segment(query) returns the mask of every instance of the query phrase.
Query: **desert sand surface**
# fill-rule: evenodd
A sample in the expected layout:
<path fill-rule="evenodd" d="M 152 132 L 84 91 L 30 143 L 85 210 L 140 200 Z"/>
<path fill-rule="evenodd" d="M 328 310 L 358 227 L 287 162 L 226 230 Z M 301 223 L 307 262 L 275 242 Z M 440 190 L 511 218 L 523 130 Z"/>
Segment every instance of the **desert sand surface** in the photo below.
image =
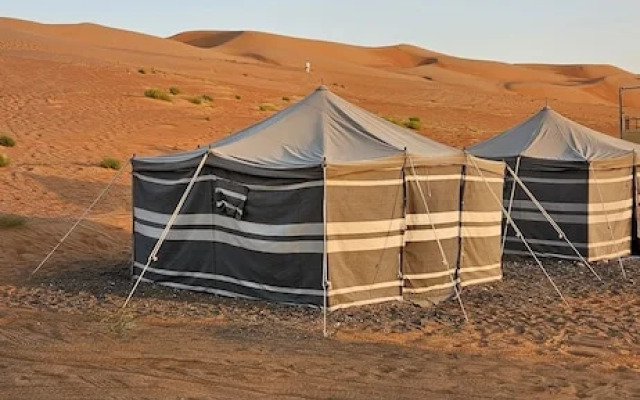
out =
<path fill-rule="evenodd" d="M 340 96 L 380 115 L 399 118 L 421 117 L 421 134 L 461 148 L 491 136 L 531 115 L 546 103 L 576 121 L 609 134 L 617 133 L 617 86 L 640 84 L 639 76 L 611 65 L 520 65 L 465 59 L 406 45 L 371 48 L 252 32 L 185 32 L 166 39 L 92 24 L 48 25 L 0 17 L 0 133 L 14 137 L 17 146 L 0 149 L 12 162 L 0 170 L 0 212 L 26 216 L 26 225 L 0 230 L 0 399 L 102 399 L 333 398 L 619 398 L 640 398 L 640 262 L 627 260 L 629 280 L 622 280 L 616 263 L 598 265 L 605 280 L 601 284 L 574 263 L 550 263 L 548 268 L 572 307 L 565 308 L 538 270 L 527 259 L 506 262 L 504 282 L 465 290 L 464 296 L 472 322 L 465 324 L 455 301 L 424 309 L 406 304 L 393 304 L 331 313 L 329 339 L 323 338 L 318 310 L 236 301 L 143 285 L 123 317 L 117 312 L 131 286 L 126 273 L 130 252 L 130 178 L 126 171 L 92 213 L 34 278 L 29 274 L 115 174 L 97 165 L 106 155 L 125 161 L 133 154 L 149 155 L 189 149 L 225 136 L 274 113 L 259 108 L 268 103 L 281 110 L 323 83 Z M 181 91 L 168 102 L 144 97 L 144 91 L 153 87 L 168 91 L 171 86 Z M 629 112 L 640 116 L 640 96 L 628 95 Z M 214 99 L 198 105 L 190 100 L 205 94 Z M 304 73 L 304 61 L 312 62 L 312 73 Z"/>

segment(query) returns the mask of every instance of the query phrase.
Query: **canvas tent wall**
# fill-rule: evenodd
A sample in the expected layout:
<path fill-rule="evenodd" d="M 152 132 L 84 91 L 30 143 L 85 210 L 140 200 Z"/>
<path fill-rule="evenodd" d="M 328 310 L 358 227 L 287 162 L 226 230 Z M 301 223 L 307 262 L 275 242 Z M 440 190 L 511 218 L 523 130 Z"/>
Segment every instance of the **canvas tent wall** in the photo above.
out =
<path fill-rule="evenodd" d="M 632 243 L 637 234 L 631 231 L 635 205 L 635 174 L 638 146 L 631 143 L 602 134 L 570 120 L 546 106 L 532 117 L 515 127 L 468 149 L 470 153 L 482 158 L 506 161 L 511 168 L 562 230 L 568 239 L 586 260 L 596 260 L 614 258 L 630 254 Z M 525 191 L 508 175 L 504 193 L 504 205 L 511 210 L 511 215 L 535 251 L 541 255 L 566 258 L 578 258 L 568 241 L 559 235 Z M 504 253 L 527 254 L 526 250 L 511 228 L 508 227 Z"/>
<path fill-rule="evenodd" d="M 461 196 L 474 196 L 461 191 L 468 158 L 459 150 L 432 141 L 368 113 L 321 87 L 299 102 L 265 120 L 209 146 L 181 154 L 134 159 L 134 277 L 141 273 L 151 250 L 202 159 L 207 159 L 161 250 L 144 275 L 144 279 L 169 286 L 236 297 L 258 298 L 284 302 L 338 308 L 404 298 L 410 295 L 450 296 L 456 283 L 469 284 L 501 278 L 499 250 L 500 206 L 489 207 L 471 199 L 463 210 Z M 481 170 L 494 179 L 489 186 L 475 187 L 477 199 L 483 190 L 502 190 L 503 164 L 478 160 Z M 442 245 L 448 264 L 444 267 L 438 243 Z M 419 184 L 428 194 L 416 198 Z M 490 229 L 471 229 L 479 224 Z"/>

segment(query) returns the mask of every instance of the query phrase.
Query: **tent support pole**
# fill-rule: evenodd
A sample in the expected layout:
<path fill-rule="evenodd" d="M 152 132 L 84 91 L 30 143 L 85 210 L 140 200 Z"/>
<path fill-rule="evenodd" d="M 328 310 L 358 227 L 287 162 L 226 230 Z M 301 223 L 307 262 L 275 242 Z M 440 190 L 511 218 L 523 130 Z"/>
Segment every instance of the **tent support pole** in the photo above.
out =
<path fill-rule="evenodd" d="M 129 166 L 131 162 L 129 162 L 116 172 L 112 179 L 102 191 L 94 200 L 76 221 L 73 225 L 66 233 L 50 251 L 46 256 L 35 269 L 31 272 L 30 276 L 32 276 L 40 270 L 43 266 L 78 226 L 84 221 L 87 216 L 96 205 L 109 190 L 112 186 L 118 179 L 121 175 L 124 170 Z"/>
<path fill-rule="evenodd" d="M 608 213 L 605 206 L 603 197 L 595 169 L 593 168 L 592 164 L 589 164 L 589 168 L 593 174 L 599 197 L 603 213 L 604 213 L 606 222 L 610 233 L 611 239 L 615 247 L 615 237 L 612 226 L 609 219 Z M 621 270 L 622 275 L 625 280 L 627 279 L 626 272 L 623 264 L 622 259 L 620 254 L 618 254 L 618 260 L 619 266 Z"/>
<path fill-rule="evenodd" d="M 152 262 L 157 261 L 157 255 L 168 234 L 174 223 L 195 183 L 195 182 L 206 162 L 209 152 L 207 151 L 204 155 L 188 185 L 178 203 L 175 209 L 151 252 L 145 265 L 123 305 L 122 309 L 126 308 L 134 293 L 142 279 L 146 271 Z"/>
<path fill-rule="evenodd" d="M 443 247 L 438 235 L 428 204 L 416 172 L 412 157 L 409 155 L 409 161 L 413 176 L 416 180 L 417 188 L 426 210 L 430 223 L 432 229 L 440 252 L 441 253 L 442 263 L 449 276 L 451 282 L 457 299 L 466 322 L 470 322 L 465 309 L 457 283 L 450 272 L 450 266 Z"/>
<path fill-rule="evenodd" d="M 328 337 L 327 319 L 328 295 L 328 252 L 327 223 L 328 225 L 327 216 L 327 171 L 326 158 L 324 158 L 322 166 L 323 170 L 323 266 L 322 275 L 323 297 L 323 336 Z"/>
<path fill-rule="evenodd" d="M 523 243 L 555 290 L 556 292 L 568 308 L 571 308 L 569 304 L 551 277 L 548 273 L 539 259 L 533 251 L 521 232 L 505 208 L 502 202 L 491 189 L 482 172 L 478 166 L 472 155 L 469 159 L 470 159 L 495 201 L 500 205 L 501 209 L 507 220 Z"/>
<path fill-rule="evenodd" d="M 512 211 L 512 206 L 514 199 L 516 186 L 516 182 L 513 180 L 510 196 L 510 198 L 507 211 L 510 216 Z M 501 254 L 504 254 L 504 249 L 506 244 L 506 240 L 508 231 L 508 223 L 506 223 L 504 229 L 501 247 Z M 516 161 L 515 172 L 516 176 L 519 172 L 521 158 L 522 157 L 518 156 Z"/>
<path fill-rule="evenodd" d="M 559 225 L 552 218 L 533 194 L 512 169 L 507 164 L 506 166 L 507 170 L 512 176 L 514 180 L 514 184 L 517 183 L 523 190 L 536 206 L 546 219 L 556 231 L 559 236 L 566 241 L 582 262 L 594 275 L 599 281 L 603 281 L 601 278 L 587 260 L 583 257 L 566 235 Z"/>

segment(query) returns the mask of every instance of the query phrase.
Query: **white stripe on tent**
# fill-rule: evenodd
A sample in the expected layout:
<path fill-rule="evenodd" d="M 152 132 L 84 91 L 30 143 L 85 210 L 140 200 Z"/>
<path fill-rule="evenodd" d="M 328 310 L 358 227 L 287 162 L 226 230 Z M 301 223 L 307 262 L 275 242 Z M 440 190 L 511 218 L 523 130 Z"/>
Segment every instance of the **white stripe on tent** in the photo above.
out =
<path fill-rule="evenodd" d="M 463 287 L 485 283 L 496 281 L 498 281 L 502 279 L 502 274 L 497 275 L 474 279 L 464 280 L 459 284 Z"/>
<path fill-rule="evenodd" d="M 460 212 L 458 211 L 448 211 L 444 212 L 438 212 L 415 214 L 406 214 L 406 220 L 408 225 L 425 225 L 438 224 L 455 223 L 459 222 Z"/>
<path fill-rule="evenodd" d="M 502 184 L 505 180 L 502 178 L 482 177 L 479 176 L 465 175 L 465 179 L 466 181 L 475 182 L 483 182 L 494 183 L 498 183 Z"/>
<path fill-rule="evenodd" d="M 404 181 L 401 179 L 382 179 L 374 180 L 376 179 L 368 180 L 346 180 L 328 179 L 327 182 L 327 186 L 340 187 L 363 187 L 380 186 L 401 185 Z"/>
<path fill-rule="evenodd" d="M 462 226 L 461 230 L 462 236 L 467 238 L 474 237 L 487 237 L 500 236 L 502 231 L 502 226 L 498 224 L 497 225 L 487 226 Z"/>
<path fill-rule="evenodd" d="M 402 236 L 397 234 L 387 236 L 371 238 L 353 239 L 333 238 L 329 238 L 327 243 L 328 253 L 350 252 L 359 251 L 378 250 L 388 248 L 399 247 L 403 245 Z"/>
<path fill-rule="evenodd" d="M 401 301 L 403 300 L 402 296 L 393 296 L 389 297 L 376 298 L 367 300 L 363 300 L 340 304 L 329 307 L 329 310 L 332 311 L 351 307 L 375 304 L 391 301 Z"/>
<path fill-rule="evenodd" d="M 143 277 L 140 282 L 153 283 L 158 285 L 170 287 L 179 289 L 194 290 L 192 291 L 206 292 L 211 294 L 223 296 L 227 297 L 248 299 L 252 300 L 256 300 L 257 298 L 238 293 L 235 292 L 207 287 L 192 285 L 188 285 L 179 283 L 171 282 L 155 282 Z M 137 279 L 140 277 L 137 275 L 133 275 L 132 278 Z"/>
<path fill-rule="evenodd" d="M 614 258 L 618 258 L 617 257 L 631 254 L 631 249 L 627 249 L 618 252 L 601 255 L 593 257 L 588 257 L 588 261 L 595 261 Z M 564 259 L 575 260 L 579 258 L 575 255 L 559 254 L 553 253 L 539 252 L 535 252 L 538 256 L 542 257 L 551 258 L 560 258 Z M 511 249 L 505 249 L 504 252 L 505 254 L 518 255 L 531 255 L 528 251 L 515 250 Z"/>
<path fill-rule="evenodd" d="M 179 214 L 174 224 L 176 226 L 185 225 L 198 226 L 196 225 L 211 226 L 218 226 L 246 233 L 270 237 L 275 236 L 323 236 L 323 223 L 306 223 L 284 224 L 280 225 L 272 224 L 264 224 L 245 221 L 217 214 Z M 134 216 L 139 219 L 157 224 L 166 225 L 171 215 L 163 214 L 135 207 L 134 210 Z"/>
<path fill-rule="evenodd" d="M 576 247 L 593 249 L 594 248 L 610 246 L 619 244 L 631 241 L 631 237 L 629 236 L 623 238 L 612 241 L 604 241 L 592 243 L 585 243 L 573 242 L 574 246 Z M 566 241 L 547 240 L 539 239 L 527 239 L 528 242 L 534 244 L 545 245 L 557 247 L 570 247 Z M 509 236 L 507 239 L 508 241 L 517 242 L 521 242 L 518 238 Z"/>
<path fill-rule="evenodd" d="M 150 267 L 148 267 L 146 271 L 161 275 L 177 277 L 189 277 L 201 279 L 220 281 L 260 290 L 282 293 L 300 295 L 323 296 L 324 290 L 291 288 L 269 285 L 246 280 L 242 280 L 224 275 L 214 274 L 202 272 L 186 271 L 180 271 L 161 269 Z M 135 261 L 134 265 L 140 268 L 144 268 L 144 264 Z"/>
<path fill-rule="evenodd" d="M 428 228 L 411 230 L 407 230 L 405 233 L 405 240 L 408 242 L 419 242 L 441 240 L 449 239 L 458 237 L 459 229 L 456 225 L 455 227 L 443 228 L 436 229 L 436 233 L 432 228 Z"/>
<path fill-rule="evenodd" d="M 502 223 L 502 213 L 499 211 L 487 211 L 483 212 L 479 211 L 462 211 L 462 223 Z"/>
<path fill-rule="evenodd" d="M 607 221 L 622 221 L 630 219 L 632 216 L 632 210 L 627 210 L 622 212 L 607 214 L 588 214 L 588 222 L 587 219 L 587 215 L 555 214 L 557 213 L 550 214 L 554 221 L 558 223 L 569 223 L 578 224 L 597 223 L 606 223 Z M 548 221 L 544 215 L 539 212 L 512 211 L 511 215 L 514 220 L 539 221 L 547 222 Z"/>
<path fill-rule="evenodd" d="M 428 173 L 430 174 L 415 175 L 411 175 L 406 177 L 406 181 L 411 182 L 415 182 L 417 181 L 422 182 L 449 181 L 454 180 L 452 181 L 457 181 L 461 179 L 463 175 L 459 174 L 439 175 L 436 173 Z"/>
<path fill-rule="evenodd" d="M 394 280 L 396 281 L 383 282 L 367 285 L 352 286 L 343 288 L 335 289 L 330 289 L 329 296 L 333 296 L 357 292 L 387 288 L 394 287 L 401 287 L 401 282 L 398 280 Z"/>
<path fill-rule="evenodd" d="M 553 202 L 540 202 L 543 208 L 548 211 L 573 212 L 583 212 L 587 211 L 592 212 L 602 212 L 602 203 L 575 203 Z M 630 208 L 633 204 L 633 198 L 628 198 L 628 199 L 604 203 L 605 210 L 609 211 Z M 537 206 L 530 200 L 513 200 L 513 208 L 538 210 Z M 505 199 L 503 203 L 506 207 L 508 200 Z"/>
<path fill-rule="evenodd" d="M 323 240 L 272 241 L 251 238 L 220 231 L 215 231 L 211 229 L 181 229 L 179 230 L 173 230 L 168 233 L 166 240 L 173 241 L 203 241 L 223 243 L 236 247 L 259 252 L 284 254 L 291 253 L 304 253 L 323 254 Z M 134 224 L 134 231 L 148 237 L 156 239 L 159 238 L 163 230 L 159 228 L 152 227 L 136 222 Z"/>
<path fill-rule="evenodd" d="M 466 267 L 462 267 L 460 268 L 460 272 L 477 272 L 490 270 L 502 267 L 500 263 L 496 263 L 498 264 L 493 264 L 484 266 Z"/>
<path fill-rule="evenodd" d="M 381 232 L 386 233 L 390 231 L 397 231 L 403 228 L 405 219 L 399 218 L 397 219 L 366 221 L 338 222 L 331 222 L 327 223 L 327 235 L 351 235 L 356 234 L 379 233 Z"/>
<path fill-rule="evenodd" d="M 237 183 L 248 188 L 254 191 L 281 191 L 296 190 L 323 186 L 323 182 L 321 181 L 312 181 L 293 184 L 279 185 L 264 185 Z M 134 173 L 133 176 L 147 182 L 165 185 L 179 185 L 188 183 L 191 178 L 183 178 L 171 180 L 147 176 L 140 173 Z M 199 175 L 195 182 L 225 180 L 215 175 Z"/>
<path fill-rule="evenodd" d="M 545 178 L 535 177 L 519 176 L 520 180 L 524 182 L 530 183 L 553 184 L 560 184 L 564 185 L 573 184 L 588 184 L 616 183 L 628 181 L 632 180 L 633 178 L 630 174 L 625 176 L 612 178 L 594 180 L 596 179 L 577 179 Z M 508 183 L 512 181 L 512 178 L 507 178 Z"/>
<path fill-rule="evenodd" d="M 429 273 L 415 274 L 409 274 L 403 275 L 403 278 L 410 280 L 421 280 L 439 278 L 454 275 L 456 271 L 455 269 L 450 269 L 448 270 Z"/>
<path fill-rule="evenodd" d="M 247 196 L 243 194 L 232 191 L 224 188 L 219 187 L 215 187 L 215 192 L 218 192 L 223 194 L 227 196 L 235 198 L 239 200 L 243 200 L 243 201 L 247 199 Z"/>

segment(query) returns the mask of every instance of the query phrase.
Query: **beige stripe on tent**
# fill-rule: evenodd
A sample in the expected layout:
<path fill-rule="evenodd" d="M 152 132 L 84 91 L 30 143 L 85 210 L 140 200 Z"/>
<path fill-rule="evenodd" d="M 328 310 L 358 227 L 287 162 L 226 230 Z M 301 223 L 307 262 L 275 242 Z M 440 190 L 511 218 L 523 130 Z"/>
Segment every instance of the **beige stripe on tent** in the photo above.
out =
<path fill-rule="evenodd" d="M 425 213 L 421 214 L 407 214 L 406 217 L 407 225 L 425 225 L 438 224 L 455 223 L 459 222 L 460 215 L 459 211 L 447 211 L 443 212 L 432 212 L 429 214 Z"/>
<path fill-rule="evenodd" d="M 433 171 L 430 175 L 411 175 L 406 177 L 406 182 L 428 182 L 456 180 L 460 180 L 463 176 L 461 174 L 457 174 L 439 175 Z"/>
<path fill-rule="evenodd" d="M 434 231 L 432 228 L 417 229 L 407 230 L 405 233 L 405 240 L 408 242 L 414 242 L 435 241 L 437 235 L 437 239 L 442 240 L 456 238 L 459 233 L 459 229 L 456 225 L 455 227 L 443 228 L 439 228 Z"/>
<path fill-rule="evenodd" d="M 369 180 L 347 180 L 327 179 L 327 186 L 336 187 L 365 187 L 380 186 L 401 185 L 404 181 L 401 179 L 391 179 Z"/>
<path fill-rule="evenodd" d="M 352 307 L 359 306 L 375 304 L 391 301 L 401 301 L 403 300 L 402 296 L 391 296 L 389 297 L 376 298 L 370 299 L 357 301 L 335 305 L 328 308 L 330 312 L 331 311 Z"/>
<path fill-rule="evenodd" d="M 466 279 L 461 281 L 460 285 L 463 287 L 479 284 L 491 282 L 501 280 L 502 278 L 502 273 L 499 274 L 481 278 L 471 279 Z"/>
<path fill-rule="evenodd" d="M 479 227 L 473 226 L 462 226 L 461 230 L 463 237 L 485 237 L 500 236 L 502 231 L 501 225 L 493 225 L 491 226 L 483 226 Z"/>
<path fill-rule="evenodd" d="M 469 175 L 465 175 L 465 181 L 472 182 L 479 182 L 498 183 L 503 184 L 504 180 L 503 178 L 482 177 L 478 176 Z"/>
<path fill-rule="evenodd" d="M 462 223 L 496 223 L 501 224 L 502 220 L 502 215 L 501 211 L 462 211 Z"/>
<path fill-rule="evenodd" d="M 147 267 L 147 271 L 156 274 L 168 276 L 178 276 L 220 281 L 235 284 L 246 287 L 262 290 L 281 293 L 295 294 L 302 295 L 321 296 L 324 294 L 323 290 L 310 289 L 290 288 L 270 285 L 229 277 L 224 275 L 193 271 L 180 271 L 160 269 L 151 267 Z M 140 268 L 145 268 L 144 264 L 135 261 L 134 265 Z"/>
<path fill-rule="evenodd" d="M 353 252 L 372 250 L 378 250 L 388 248 L 401 247 L 403 243 L 402 236 L 401 234 L 395 234 L 386 236 L 371 238 L 352 239 L 336 238 L 329 238 L 327 242 L 327 252 L 330 253 Z"/>
<path fill-rule="evenodd" d="M 366 221 L 342 222 L 327 222 L 327 235 L 351 235 L 373 233 L 386 233 L 401 230 L 404 226 L 404 218 L 397 218 L 388 220 Z"/>
<path fill-rule="evenodd" d="M 395 287 L 399 287 L 402 285 L 400 280 L 394 280 L 396 281 L 381 282 L 369 285 L 365 285 L 353 286 L 342 288 L 329 290 L 329 296 L 333 296 L 364 291 L 370 290 L 374 290 L 384 288 Z"/>
<path fill-rule="evenodd" d="M 456 270 L 454 269 L 446 269 L 448 270 L 434 272 L 430 273 L 412 274 L 407 274 L 403 276 L 404 279 L 411 280 L 421 280 L 438 278 L 450 276 L 455 274 Z"/>
<path fill-rule="evenodd" d="M 165 240 L 174 241 L 206 241 L 222 243 L 237 247 L 260 252 L 271 253 L 304 253 L 323 254 L 323 240 L 272 241 L 250 238 L 225 232 L 208 229 L 180 229 L 170 231 Z M 134 231 L 150 238 L 159 239 L 163 229 L 152 227 L 136 222 L 134 224 Z"/>
<path fill-rule="evenodd" d="M 462 267 L 460 268 L 460 272 L 474 272 L 485 271 L 494 269 L 499 268 L 501 268 L 501 263 L 496 263 L 498 264 L 493 264 L 484 266 L 466 267 Z"/>

